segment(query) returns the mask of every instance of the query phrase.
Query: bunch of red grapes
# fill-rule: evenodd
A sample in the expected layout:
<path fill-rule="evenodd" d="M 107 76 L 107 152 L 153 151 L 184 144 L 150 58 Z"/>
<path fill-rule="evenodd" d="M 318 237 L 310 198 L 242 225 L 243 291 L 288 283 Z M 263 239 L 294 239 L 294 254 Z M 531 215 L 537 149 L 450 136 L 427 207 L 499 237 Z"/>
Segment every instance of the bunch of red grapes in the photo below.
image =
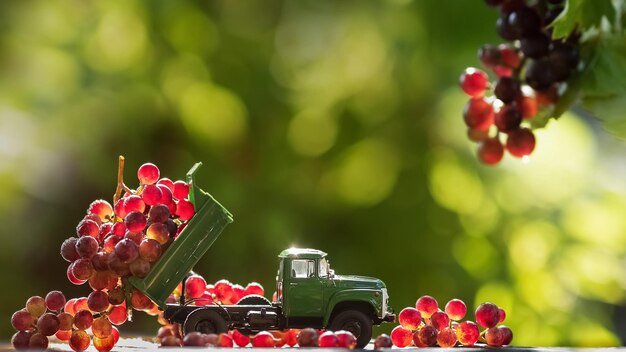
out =
<path fill-rule="evenodd" d="M 12 324 L 17 331 L 12 340 L 15 348 L 45 348 L 48 344 L 48 336 L 55 335 L 59 340 L 68 341 L 71 348 L 76 351 L 83 351 L 92 343 L 88 331 L 93 335 L 93 345 L 99 351 L 111 351 L 120 335 L 114 325 L 124 324 L 128 316 L 128 308 L 144 311 L 151 315 L 159 315 L 159 307 L 140 291 L 132 289 L 129 302 L 131 307 L 126 306 L 125 278 L 132 276 L 145 277 L 152 266 L 195 214 L 194 205 L 187 199 L 190 186 L 183 181 L 174 182 L 166 178 L 160 178 L 160 171 L 154 164 L 146 163 L 140 167 L 137 173 L 140 185 L 134 190 L 126 188 L 126 192 L 113 206 L 105 200 L 96 200 L 88 207 L 86 216 L 81 220 L 76 228 L 77 236 L 66 239 L 61 246 L 61 256 L 70 263 L 67 270 L 67 277 L 72 284 L 81 285 L 88 282 L 93 291 L 88 296 L 67 300 L 60 291 L 52 291 L 44 299 L 38 296 L 31 297 L 27 302 L 26 307 L 13 315 Z"/>
<path fill-rule="evenodd" d="M 494 83 L 490 84 L 488 74 L 481 70 L 471 67 L 466 69 L 460 78 L 461 89 L 471 97 L 463 110 L 464 121 L 468 127 L 468 137 L 479 144 L 478 157 L 484 164 L 493 165 L 499 163 L 503 157 L 505 149 L 514 157 L 522 158 L 531 154 L 535 147 L 535 138 L 530 123 L 532 119 L 539 115 L 550 116 L 555 104 L 564 90 L 567 81 L 579 66 L 579 53 L 578 46 L 580 35 L 577 31 L 564 39 L 551 39 L 552 31 L 550 25 L 563 9 L 564 0 L 485 0 L 490 6 L 499 7 L 501 14 L 496 24 L 498 34 L 510 43 L 496 45 L 485 45 L 477 52 L 481 63 L 492 71 L 497 78 Z M 494 96 L 487 96 L 488 90 Z"/>
<path fill-rule="evenodd" d="M 453 299 L 447 303 L 444 310 L 440 310 L 437 302 L 432 296 L 422 296 L 417 300 L 415 308 L 409 307 L 405 308 L 399 313 L 398 318 L 400 325 L 392 329 L 391 336 L 381 335 L 375 341 L 375 349 L 391 347 L 391 344 L 398 347 L 405 347 L 410 346 L 425 347 L 438 346 L 442 347 L 467 346 L 473 346 L 480 341 L 492 347 L 499 347 L 511 344 L 513 336 L 511 329 L 504 325 L 496 326 L 504 321 L 506 315 L 503 309 L 492 303 L 487 302 L 479 305 L 475 312 L 476 322 L 468 320 L 460 322 L 466 316 L 467 308 L 464 302 L 458 299 Z M 479 325 L 486 329 L 481 333 L 479 329 Z"/>

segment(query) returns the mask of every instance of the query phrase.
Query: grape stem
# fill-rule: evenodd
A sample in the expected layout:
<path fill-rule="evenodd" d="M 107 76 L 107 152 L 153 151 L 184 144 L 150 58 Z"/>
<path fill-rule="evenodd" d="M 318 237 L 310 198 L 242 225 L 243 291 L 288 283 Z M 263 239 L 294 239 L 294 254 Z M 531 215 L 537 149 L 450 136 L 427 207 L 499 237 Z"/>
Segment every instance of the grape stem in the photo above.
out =
<path fill-rule="evenodd" d="M 121 196 L 122 190 L 129 193 L 133 193 L 132 190 L 125 185 L 123 181 L 123 173 L 125 160 L 124 156 L 120 155 L 118 159 L 118 163 L 117 186 L 116 191 L 113 198 L 113 204 L 117 203 Z"/>

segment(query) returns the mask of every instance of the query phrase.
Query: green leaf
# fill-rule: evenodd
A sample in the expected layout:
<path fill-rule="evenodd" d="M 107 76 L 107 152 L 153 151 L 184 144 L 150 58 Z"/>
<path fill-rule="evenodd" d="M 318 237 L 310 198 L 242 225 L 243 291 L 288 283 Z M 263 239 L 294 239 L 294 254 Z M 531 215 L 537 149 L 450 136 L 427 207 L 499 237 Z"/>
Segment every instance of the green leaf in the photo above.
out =
<path fill-rule="evenodd" d="M 602 121 L 604 128 L 610 133 L 621 139 L 626 139 L 626 95 L 601 98 L 602 97 L 586 98 L 582 100 L 581 104 L 583 108 Z"/>
<path fill-rule="evenodd" d="M 599 27 L 604 15 L 612 24 L 615 20 L 616 16 L 616 10 L 611 0 L 568 0 L 563 11 L 553 23 L 553 38 L 562 38 L 568 36 L 573 30 L 577 29 L 583 31 L 593 27 Z"/>

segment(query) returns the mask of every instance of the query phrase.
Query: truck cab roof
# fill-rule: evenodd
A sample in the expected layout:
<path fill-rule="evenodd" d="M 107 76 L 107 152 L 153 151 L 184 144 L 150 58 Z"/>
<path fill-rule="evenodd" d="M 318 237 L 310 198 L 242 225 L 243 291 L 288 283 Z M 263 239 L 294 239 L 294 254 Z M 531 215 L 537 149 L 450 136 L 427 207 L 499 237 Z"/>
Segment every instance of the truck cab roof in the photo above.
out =
<path fill-rule="evenodd" d="M 312 259 L 323 258 L 328 254 L 324 252 L 319 250 L 314 249 L 302 248 L 290 248 L 281 252 L 278 257 L 281 258 L 293 258 Z"/>

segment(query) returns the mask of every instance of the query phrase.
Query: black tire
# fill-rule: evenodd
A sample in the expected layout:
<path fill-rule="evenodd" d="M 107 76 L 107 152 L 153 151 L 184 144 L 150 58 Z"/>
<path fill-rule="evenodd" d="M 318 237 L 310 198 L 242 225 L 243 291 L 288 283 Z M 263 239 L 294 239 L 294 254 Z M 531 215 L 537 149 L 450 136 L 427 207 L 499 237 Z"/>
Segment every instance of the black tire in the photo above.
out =
<path fill-rule="evenodd" d="M 243 298 L 237 302 L 237 305 L 254 305 L 271 306 L 271 302 L 267 299 L 264 297 L 260 295 L 248 295 Z"/>
<path fill-rule="evenodd" d="M 185 335 L 195 331 L 207 334 L 212 333 L 218 334 L 227 332 L 228 328 L 227 324 L 223 317 L 217 312 L 204 308 L 200 308 L 195 310 L 190 314 L 187 317 L 184 323 L 183 328 Z"/>
<path fill-rule="evenodd" d="M 345 310 L 335 316 L 329 325 L 328 329 L 332 331 L 346 330 L 354 334 L 357 340 L 357 348 L 363 348 L 370 342 L 372 335 L 372 329 L 373 323 L 372 319 L 362 312 L 357 310 Z"/>

